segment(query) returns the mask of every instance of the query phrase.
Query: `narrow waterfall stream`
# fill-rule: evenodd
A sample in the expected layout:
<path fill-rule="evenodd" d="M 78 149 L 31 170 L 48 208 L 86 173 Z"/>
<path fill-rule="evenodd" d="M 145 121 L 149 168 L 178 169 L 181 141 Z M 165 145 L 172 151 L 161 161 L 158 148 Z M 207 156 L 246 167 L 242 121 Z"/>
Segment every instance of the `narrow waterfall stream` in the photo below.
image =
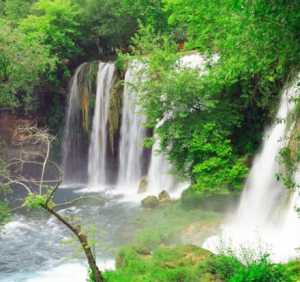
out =
<path fill-rule="evenodd" d="M 85 147 L 84 136 L 82 126 L 81 102 L 80 91 L 80 86 L 83 82 L 82 77 L 87 64 L 81 64 L 76 70 L 74 75 L 72 79 L 69 93 L 69 97 L 66 114 L 66 118 L 64 135 L 63 150 L 63 161 L 64 179 L 63 184 L 69 184 L 80 183 L 84 182 L 84 175 L 82 172 L 82 166 L 84 162 L 84 155 L 81 150 Z"/>
<path fill-rule="evenodd" d="M 176 178 L 172 173 L 173 168 L 170 162 L 165 154 L 161 151 L 159 135 L 158 137 L 157 134 L 154 134 L 155 143 L 153 145 L 151 153 L 151 159 L 149 167 L 148 177 L 148 181 L 149 193 L 155 195 L 159 194 L 163 190 L 168 192 L 171 196 L 175 198 L 179 198 L 181 194 L 189 185 L 188 181 L 183 181 Z M 165 122 L 166 116 L 156 125 L 156 129 L 158 128 Z"/>
<path fill-rule="evenodd" d="M 140 109 L 137 103 L 137 93 L 134 86 L 139 78 L 138 72 L 142 70 L 143 65 L 137 62 L 133 62 L 128 68 L 125 75 L 123 101 L 120 142 L 119 159 L 120 167 L 119 165 L 118 185 L 121 189 L 132 190 L 135 194 L 138 190 L 138 186 L 143 174 L 142 170 L 143 166 L 144 140 L 146 136 L 146 130 L 144 126 L 145 118 Z"/>
<path fill-rule="evenodd" d="M 104 63 L 100 62 L 97 77 L 97 89 L 91 136 L 89 151 L 88 174 L 89 180 L 88 185 L 91 187 L 95 187 L 97 188 L 102 187 L 107 184 L 107 168 L 106 164 L 107 160 L 108 118 L 110 101 L 110 96 L 112 88 L 113 83 L 113 79 L 115 71 L 115 67 L 113 63 Z"/>
<path fill-rule="evenodd" d="M 238 252 L 240 248 L 246 248 L 259 250 L 263 252 L 270 252 L 273 259 L 277 261 L 285 261 L 290 258 L 297 255 L 296 249 L 300 244 L 300 240 L 299 236 L 295 237 L 294 234 L 299 234 L 300 230 L 300 222 L 295 209 L 299 198 L 296 192 L 287 191 L 280 182 L 276 180 L 276 175 L 279 171 L 278 156 L 281 149 L 284 145 L 286 135 L 288 134 L 287 117 L 293 111 L 295 104 L 294 100 L 299 94 L 298 84 L 299 78 L 283 92 L 277 114 L 275 123 L 266 131 L 262 148 L 255 158 L 243 192 L 241 198 L 239 206 L 234 217 L 229 219 L 227 224 L 224 224 L 221 234 L 207 239 L 203 246 L 215 252 L 223 251 L 221 249 L 231 248 Z M 293 232 L 284 226 L 290 225 L 293 221 Z"/>

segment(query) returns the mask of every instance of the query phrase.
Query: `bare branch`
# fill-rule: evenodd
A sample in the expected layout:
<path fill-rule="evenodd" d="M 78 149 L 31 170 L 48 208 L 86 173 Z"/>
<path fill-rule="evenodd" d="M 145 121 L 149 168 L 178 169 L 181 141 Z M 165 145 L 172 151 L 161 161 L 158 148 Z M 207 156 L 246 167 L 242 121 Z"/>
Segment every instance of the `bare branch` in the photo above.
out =
<path fill-rule="evenodd" d="M 42 192 L 42 187 L 44 178 L 45 170 L 49 157 L 50 151 L 50 141 L 47 137 L 46 143 L 47 141 L 47 151 L 46 156 L 43 163 L 41 176 L 41 180 L 39 188 L 39 193 L 41 196 Z"/>
<path fill-rule="evenodd" d="M 103 198 L 92 196 L 81 196 L 79 197 L 78 197 L 72 200 L 68 201 L 64 201 L 64 202 L 60 204 L 56 204 L 55 207 L 55 208 L 59 208 L 67 206 L 70 206 L 74 204 L 79 201 L 84 200 L 92 199 L 93 200 L 99 200 L 99 202 L 103 202 Z"/>
<path fill-rule="evenodd" d="M 45 205 L 49 206 L 48 205 L 49 203 L 54 196 L 59 187 L 61 183 L 62 182 L 58 182 L 47 198 Z"/>

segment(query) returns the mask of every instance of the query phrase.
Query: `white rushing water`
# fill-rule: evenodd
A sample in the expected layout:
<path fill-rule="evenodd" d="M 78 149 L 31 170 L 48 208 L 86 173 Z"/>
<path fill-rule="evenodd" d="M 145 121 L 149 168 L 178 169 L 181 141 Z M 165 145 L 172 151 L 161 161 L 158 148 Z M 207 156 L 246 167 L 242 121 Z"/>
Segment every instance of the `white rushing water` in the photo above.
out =
<path fill-rule="evenodd" d="M 160 143 L 159 136 L 155 135 L 155 142 L 152 148 L 150 166 L 149 165 L 148 180 L 149 194 L 158 195 L 162 190 L 166 191 L 174 198 L 179 198 L 184 190 L 189 186 L 189 182 L 180 180 L 176 178 L 172 172 L 173 168 L 170 162 L 167 157 L 164 153 L 160 151 Z M 176 67 L 180 70 L 185 69 L 192 69 L 198 71 L 201 76 L 207 73 L 207 64 L 213 64 L 217 62 L 219 58 L 217 55 L 214 56 L 210 59 L 196 52 L 192 52 L 194 53 L 187 54 L 178 59 L 176 63 Z M 161 126 L 162 126 L 166 119 L 170 118 L 173 115 L 170 112 L 157 124 L 156 129 Z"/>
<path fill-rule="evenodd" d="M 143 175 L 142 167 L 143 167 L 144 141 L 146 134 L 146 130 L 144 126 L 145 119 L 137 102 L 137 97 L 138 93 L 133 85 L 137 83 L 139 79 L 142 79 L 139 72 L 141 71 L 144 65 L 136 61 L 129 65 L 125 75 L 125 83 L 123 99 L 122 117 L 119 156 L 119 167 L 118 186 L 127 189 L 133 190 L 137 192 L 139 182 Z"/>
<path fill-rule="evenodd" d="M 152 149 L 149 163 L 149 153 L 144 147 L 144 142 L 147 132 L 145 126 L 146 119 L 138 103 L 138 91 L 136 87 L 140 81 L 146 79 L 145 66 L 142 62 L 134 61 L 129 64 L 125 75 L 125 79 L 122 103 L 121 123 L 118 155 L 118 160 L 112 158 L 108 152 L 108 122 L 111 92 L 115 76 L 115 67 L 113 63 L 99 63 L 96 84 L 97 86 L 89 148 L 87 153 L 88 157 L 84 162 L 77 158 L 84 158 L 80 152 L 80 147 L 86 147 L 75 138 L 87 139 L 87 133 L 83 137 L 81 110 L 81 103 L 80 90 L 85 86 L 87 74 L 83 71 L 88 64 L 84 64 L 78 68 L 74 76 L 71 88 L 66 127 L 65 144 L 68 155 L 75 155 L 74 159 L 65 158 L 65 172 L 79 173 L 87 169 L 88 179 L 87 187 L 79 191 L 108 191 L 113 177 L 117 179 L 114 192 L 127 195 L 134 200 L 139 199 L 147 194 L 159 194 L 162 190 L 166 190 L 175 197 L 179 197 L 188 184 L 182 183 L 172 175 L 172 167 L 166 156 L 158 151 L 160 144 L 159 137 L 155 137 L 156 141 Z M 177 69 L 187 68 L 194 69 L 203 75 L 207 65 L 215 62 L 216 60 L 204 57 L 197 53 L 190 53 L 179 59 L 176 64 Z M 140 182 L 147 175 L 148 189 L 143 195 L 137 195 Z M 90 102 L 94 96 L 94 93 L 90 93 Z M 74 166 L 79 166 L 75 171 Z"/>
<path fill-rule="evenodd" d="M 158 135 L 154 133 L 154 137 L 155 141 L 152 147 L 151 156 L 148 174 L 148 193 L 152 195 L 158 195 L 162 191 L 166 191 L 174 198 L 179 198 L 184 190 L 189 186 L 188 182 L 180 180 L 176 178 L 173 172 L 173 167 L 169 160 L 168 160 L 166 155 L 161 151 L 160 140 Z M 155 130 L 162 126 L 165 121 L 169 118 L 169 115 L 165 115 L 165 116 L 156 126 Z"/>
<path fill-rule="evenodd" d="M 86 64 L 82 64 L 77 68 L 73 77 L 71 83 L 69 94 L 67 110 L 66 115 L 66 121 L 64 134 L 63 151 L 63 164 L 64 176 L 63 183 L 66 184 L 73 183 L 77 183 L 82 181 L 82 174 L 79 172 L 83 170 L 81 166 L 82 162 L 80 152 L 81 151 L 82 137 L 81 107 L 80 94 L 80 80 L 79 78 L 80 74 L 85 68 Z"/>
<path fill-rule="evenodd" d="M 107 144 L 108 120 L 110 100 L 110 96 L 112 88 L 115 71 L 115 67 L 113 63 L 106 63 L 100 62 L 98 71 L 97 76 L 97 89 L 93 121 L 89 152 L 88 172 L 89 182 L 90 187 L 97 187 L 103 186 L 107 184 Z"/>
<path fill-rule="evenodd" d="M 284 261 L 297 255 L 297 249 L 300 245 L 300 237 L 294 234 L 300 234 L 300 221 L 294 207 L 299 199 L 298 192 L 288 192 L 276 179 L 276 175 L 279 171 L 278 157 L 280 150 L 283 146 L 289 129 L 286 122 L 287 116 L 291 113 L 295 106 L 294 99 L 299 95 L 298 84 L 299 80 L 297 80 L 283 92 L 277 114 L 275 123 L 266 131 L 261 151 L 255 158 L 242 195 L 238 209 L 233 219 L 229 219 L 227 224 L 223 225 L 221 235 L 217 235 L 210 238 L 205 242 L 204 247 L 216 252 L 222 249 L 231 248 L 237 252 L 242 248 L 257 249 L 258 252 L 270 252 L 272 259 L 276 261 Z"/>
<path fill-rule="evenodd" d="M 181 181 L 176 178 L 172 172 L 173 167 L 167 158 L 164 153 L 160 152 L 160 143 L 158 137 L 157 137 L 152 149 L 151 156 L 151 160 L 148 175 L 148 194 L 154 195 L 158 195 L 162 191 L 166 191 L 170 194 L 172 198 L 179 198 L 184 190 L 189 186 L 189 182 Z"/>

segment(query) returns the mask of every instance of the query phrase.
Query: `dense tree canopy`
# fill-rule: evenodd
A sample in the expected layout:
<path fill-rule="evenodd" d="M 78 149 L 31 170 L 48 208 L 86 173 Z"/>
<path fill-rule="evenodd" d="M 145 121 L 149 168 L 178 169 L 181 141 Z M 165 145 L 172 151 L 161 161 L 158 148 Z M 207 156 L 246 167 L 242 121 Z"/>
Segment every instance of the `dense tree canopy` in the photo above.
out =
<path fill-rule="evenodd" d="M 299 3 L 295 1 L 236 1 L 192 1 L 170 0 L 165 2 L 165 9 L 168 15 L 167 31 L 162 36 L 148 28 L 143 28 L 135 39 L 134 52 L 148 65 L 147 74 L 150 79 L 143 84 L 143 92 L 147 93 L 141 101 L 147 114 L 150 126 L 155 126 L 156 121 L 162 119 L 167 113 L 171 113 L 168 119 L 159 129 L 163 149 L 168 151 L 170 158 L 177 167 L 178 172 L 191 176 L 194 188 L 201 191 L 214 191 L 223 192 L 240 187 L 246 174 L 246 159 L 252 156 L 260 142 L 264 126 L 271 120 L 276 109 L 280 91 L 285 81 L 293 74 L 293 70 L 299 66 L 300 52 L 298 23 L 300 23 Z M 208 59 L 218 55 L 219 59 L 214 65 L 207 65 L 208 72 L 203 76 L 192 71 L 184 70 L 178 72 L 175 61 L 182 55 L 176 54 L 176 43 L 185 42 L 185 50 L 196 50 Z"/>
<path fill-rule="evenodd" d="M 3 52 L 2 57 L 9 61 L 12 68 L 23 68 L 31 71 L 19 73 L 12 70 L 13 79 L 8 79 L 8 62 L 0 65 L 1 81 L 5 82 L 0 91 L 1 97 L 0 106 L 18 107 L 22 109 L 26 108 L 25 96 L 38 101 L 39 91 L 33 91 L 33 86 L 44 85 L 49 89 L 49 83 L 55 88 L 65 85 L 74 66 L 86 60 L 105 59 L 115 55 L 117 49 L 127 50 L 130 43 L 131 38 L 138 29 L 139 22 L 152 25 L 158 30 L 162 29 L 166 21 L 166 17 L 160 0 L 151 1 L 147 0 L 131 1 L 133 0 L 119 1 L 93 0 L 47 0 L 27 1 L 19 0 L 5 1 L 1 0 L 0 5 L 1 24 L 0 37 L 3 38 L 0 47 Z M 20 58 L 24 61 L 20 66 L 16 66 L 13 56 Z M 16 42 L 16 46 L 11 46 L 9 41 Z M 28 76 L 25 83 L 24 76 Z M 9 38 L 6 37 L 9 32 Z M 27 43 L 29 48 L 25 47 Z"/>
<path fill-rule="evenodd" d="M 224 192 L 240 188 L 247 171 L 247 164 L 260 143 L 264 125 L 270 122 L 276 108 L 280 90 L 285 82 L 299 66 L 300 56 L 299 32 L 300 16 L 300 1 L 232 0 L 227 1 L 181 0 L 111 0 L 49 0 L 25 1 L 19 0 L 5 1 L 1 0 L 0 57 L 0 106 L 20 109 L 27 112 L 40 110 L 41 88 L 51 97 L 52 106 L 47 109 L 52 121 L 60 117 L 64 107 L 59 105 L 61 88 L 65 88 L 73 68 L 84 61 L 98 59 L 108 60 L 120 53 L 134 55 L 146 63 L 148 80 L 141 85 L 144 95 L 140 101 L 147 117 L 149 127 L 154 128 L 158 120 L 170 116 L 157 131 L 161 139 L 162 149 L 167 151 L 179 174 L 191 177 L 193 185 L 197 190 Z M 184 53 L 192 51 L 202 54 L 207 60 L 206 73 L 201 75 L 196 71 L 185 69 L 178 71 L 176 62 Z M 212 63 L 213 56 L 220 58 Z M 117 60 L 122 62 L 123 55 Z"/>

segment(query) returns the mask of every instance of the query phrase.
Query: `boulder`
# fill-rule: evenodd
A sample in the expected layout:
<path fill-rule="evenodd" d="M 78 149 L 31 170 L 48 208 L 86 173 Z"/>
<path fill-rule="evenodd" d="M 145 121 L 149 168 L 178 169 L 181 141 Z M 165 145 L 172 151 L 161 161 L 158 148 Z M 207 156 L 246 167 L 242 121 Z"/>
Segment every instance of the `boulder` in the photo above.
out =
<path fill-rule="evenodd" d="M 166 203 L 171 201 L 171 198 L 169 194 L 164 190 L 159 194 L 158 198 L 160 203 Z"/>
<path fill-rule="evenodd" d="M 138 194 L 141 194 L 147 192 L 148 184 L 148 179 L 145 177 L 143 177 L 140 181 L 138 189 Z"/>
<path fill-rule="evenodd" d="M 144 208 L 154 208 L 158 206 L 159 205 L 159 201 L 157 197 L 155 196 L 147 196 L 147 197 L 143 199 L 141 203 Z"/>

